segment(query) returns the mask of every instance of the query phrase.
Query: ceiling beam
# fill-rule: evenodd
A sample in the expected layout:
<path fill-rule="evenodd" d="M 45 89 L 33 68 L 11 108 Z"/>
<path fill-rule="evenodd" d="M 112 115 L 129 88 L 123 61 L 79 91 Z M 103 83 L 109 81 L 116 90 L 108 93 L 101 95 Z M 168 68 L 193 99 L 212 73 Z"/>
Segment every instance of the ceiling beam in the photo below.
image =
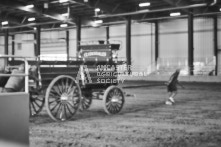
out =
<path fill-rule="evenodd" d="M 191 3 L 186 2 L 188 1 L 180 0 L 162 0 L 165 2 L 173 6 L 180 6 L 184 5 L 188 5 Z"/>
<path fill-rule="evenodd" d="M 179 0 L 162 0 L 165 2 L 171 5 L 172 6 L 176 6 L 177 7 L 186 5 L 190 5 L 189 4 L 187 1 Z M 186 10 L 182 10 L 183 12 L 188 13 L 189 13 L 189 11 L 185 9 Z"/>
<path fill-rule="evenodd" d="M 126 16 L 135 15 L 149 13 L 154 13 L 161 12 L 170 11 L 177 10 L 175 11 L 182 9 L 190 9 L 204 7 L 208 6 L 208 4 L 207 3 L 203 3 L 201 4 L 197 4 L 184 6 L 174 7 L 165 8 L 161 9 L 149 10 L 143 10 L 131 12 L 124 13 L 114 14 L 110 14 L 98 15 L 99 18 L 104 18 L 115 17 L 119 17 Z"/>
<path fill-rule="evenodd" d="M 87 2 L 84 2 L 84 0 L 69 0 L 71 1 L 86 5 L 87 6 L 93 8 L 100 8 L 102 12 L 103 11 L 104 11 L 108 13 L 113 13 L 111 12 L 115 11 L 115 13 L 122 13 L 126 12 L 125 10 L 120 8 L 119 5 L 115 4 L 116 5 L 112 4 L 111 5 L 106 3 L 105 3 L 100 0 L 96 1 L 97 0 L 93 1 L 91 0 Z"/>
<path fill-rule="evenodd" d="M 9 15 L 4 13 L 0 13 L 0 21 L 7 21 L 12 24 L 17 25 L 21 25 L 23 20 L 20 19 L 20 18 L 12 16 L 13 15 Z M 33 27 L 28 26 L 28 28 L 34 29 L 33 28 Z"/>
<path fill-rule="evenodd" d="M 13 1 L 14 2 L 6 0 L 1 0 L 0 3 L 1 6 L 5 6 L 11 8 L 16 9 L 30 13 L 32 13 L 39 16 L 47 17 L 52 19 L 57 20 L 71 24 L 75 24 L 76 23 L 72 20 L 68 20 L 64 17 L 57 13 L 50 11 L 50 14 L 49 12 L 45 13 L 41 12 L 43 11 L 39 9 L 35 7 L 36 8 L 30 8 L 30 9 L 25 7 L 25 6 L 20 3 Z"/>

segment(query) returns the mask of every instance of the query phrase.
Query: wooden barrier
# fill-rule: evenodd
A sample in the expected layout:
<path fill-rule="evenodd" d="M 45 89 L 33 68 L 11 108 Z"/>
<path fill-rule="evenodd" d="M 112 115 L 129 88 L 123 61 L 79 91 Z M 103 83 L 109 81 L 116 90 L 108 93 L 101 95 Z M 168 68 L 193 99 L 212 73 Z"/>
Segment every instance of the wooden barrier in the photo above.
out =
<path fill-rule="evenodd" d="M 20 92 L 16 92 L 14 93 L 1 93 L 0 96 L 0 147 L 28 147 L 29 145 L 29 95 L 28 93 Z"/>

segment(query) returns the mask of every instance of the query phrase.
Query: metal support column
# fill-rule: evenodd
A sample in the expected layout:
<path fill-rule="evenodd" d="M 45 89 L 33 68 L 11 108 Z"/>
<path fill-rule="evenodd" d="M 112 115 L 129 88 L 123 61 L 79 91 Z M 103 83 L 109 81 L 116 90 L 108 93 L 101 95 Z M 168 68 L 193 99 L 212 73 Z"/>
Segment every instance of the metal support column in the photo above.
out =
<path fill-rule="evenodd" d="M 129 75 L 131 72 L 131 17 L 129 17 L 131 16 L 127 17 L 126 26 L 126 56 L 127 64 L 127 68 Z"/>
<path fill-rule="evenodd" d="M 159 56 L 159 28 L 158 21 L 156 21 L 155 24 L 155 62 L 157 65 L 157 61 Z"/>
<path fill-rule="evenodd" d="M 9 51 L 8 52 L 9 46 L 9 33 L 7 28 L 5 31 L 5 35 L 4 38 L 5 36 L 4 41 L 4 54 L 7 55 L 8 55 Z M 8 65 L 8 58 L 5 58 L 4 60 L 4 64 L 7 65 Z"/>
<path fill-rule="evenodd" d="M 41 27 L 39 26 L 37 26 L 36 33 L 36 37 L 35 35 L 36 39 L 36 43 L 35 56 L 39 56 L 41 53 Z"/>
<path fill-rule="evenodd" d="M 77 22 L 76 25 L 77 29 L 76 32 L 77 30 L 76 35 L 76 44 L 77 46 L 76 47 L 77 51 L 77 55 L 80 50 L 80 46 L 81 36 L 81 18 L 79 17 L 77 18 Z"/>
<path fill-rule="evenodd" d="M 4 54 L 7 55 L 8 55 L 8 51 L 9 41 L 9 33 L 7 28 L 5 31 L 4 47 L 5 47 Z"/>
<path fill-rule="evenodd" d="M 193 66 L 194 58 L 194 43 L 193 28 L 193 13 L 192 15 L 191 10 L 188 16 L 188 63 L 189 71 L 189 75 L 193 75 L 194 74 L 193 69 L 194 71 L 194 64 Z"/>
<path fill-rule="evenodd" d="M 67 57 L 67 61 L 69 61 L 69 31 L 67 29 L 66 34 L 66 49 Z"/>
<path fill-rule="evenodd" d="M 12 35 L 12 55 L 15 55 L 15 35 Z"/>
<path fill-rule="evenodd" d="M 216 60 L 215 67 L 215 75 L 217 75 L 218 71 L 218 33 L 217 20 L 217 16 L 216 15 L 213 17 L 214 21 L 213 31 L 214 35 L 214 55 Z"/>
<path fill-rule="evenodd" d="M 12 55 L 15 55 L 15 35 L 10 36 L 12 37 Z M 14 58 L 12 58 L 12 61 L 14 61 Z"/>
<path fill-rule="evenodd" d="M 108 45 L 109 43 L 109 38 L 110 40 L 109 31 L 109 27 L 106 27 L 106 41 Z"/>

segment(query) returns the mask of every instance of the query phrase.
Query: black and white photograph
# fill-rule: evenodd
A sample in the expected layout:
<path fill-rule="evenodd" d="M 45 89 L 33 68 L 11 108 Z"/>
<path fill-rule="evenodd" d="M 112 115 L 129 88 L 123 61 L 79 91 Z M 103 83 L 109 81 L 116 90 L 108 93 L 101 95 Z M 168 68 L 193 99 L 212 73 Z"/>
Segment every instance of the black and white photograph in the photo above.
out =
<path fill-rule="evenodd" d="M 221 0 L 0 0 L 0 147 L 221 147 Z"/>

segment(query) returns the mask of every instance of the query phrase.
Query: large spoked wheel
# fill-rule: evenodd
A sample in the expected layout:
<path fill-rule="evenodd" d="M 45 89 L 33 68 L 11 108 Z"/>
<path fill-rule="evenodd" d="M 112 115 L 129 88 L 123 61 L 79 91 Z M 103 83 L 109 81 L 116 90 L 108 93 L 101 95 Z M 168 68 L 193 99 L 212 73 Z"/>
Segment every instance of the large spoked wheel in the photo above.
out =
<path fill-rule="evenodd" d="M 82 92 L 82 96 L 80 109 L 83 110 L 81 111 L 89 109 L 90 105 L 91 107 L 92 101 L 92 91 L 90 90 L 88 91 L 86 91 Z"/>
<path fill-rule="evenodd" d="M 44 105 L 45 101 L 44 95 L 43 94 L 41 90 L 36 90 L 30 89 L 29 94 L 29 100 L 30 98 L 29 106 L 30 116 L 34 116 L 38 114 L 42 109 Z"/>
<path fill-rule="evenodd" d="M 78 84 L 74 78 L 70 76 L 65 75 L 61 75 L 52 80 L 52 81 L 48 87 L 46 93 L 46 108 L 49 115 L 53 120 L 58 121 L 63 121 L 71 119 L 74 116 L 78 109 L 80 104 L 81 98 L 81 90 Z"/>
<path fill-rule="evenodd" d="M 115 86 L 111 86 L 107 88 L 104 94 L 103 99 L 104 105 L 104 109 L 107 114 L 115 114 L 120 112 L 123 107 L 125 100 L 123 92 L 119 87 Z"/>

